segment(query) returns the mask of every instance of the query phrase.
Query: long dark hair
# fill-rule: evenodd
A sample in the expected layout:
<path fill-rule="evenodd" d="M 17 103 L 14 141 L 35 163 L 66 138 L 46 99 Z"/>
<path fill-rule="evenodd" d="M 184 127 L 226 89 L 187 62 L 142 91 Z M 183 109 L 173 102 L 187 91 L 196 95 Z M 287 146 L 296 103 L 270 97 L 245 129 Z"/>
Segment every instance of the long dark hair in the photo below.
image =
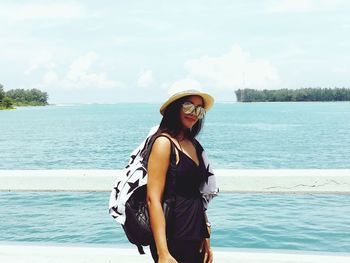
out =
<path fill-rule="evenodd" d="M 184 102 L 187 101 L 190 96 L 186 96 L 174 101 L 166 107 L 161 121 L 158 130 L 155 135 L 162 133 L 167 133 L 173 137 L 177 138 L 181 132 L 183 128 L 180 117 L 180 111 Z M 184 134 L 187 139 L 194 141 L 195 137 L 199 134 L 204 124 L 204 118 L 198 120 L 194 126 L 190 129 L 186 129 Z"/>

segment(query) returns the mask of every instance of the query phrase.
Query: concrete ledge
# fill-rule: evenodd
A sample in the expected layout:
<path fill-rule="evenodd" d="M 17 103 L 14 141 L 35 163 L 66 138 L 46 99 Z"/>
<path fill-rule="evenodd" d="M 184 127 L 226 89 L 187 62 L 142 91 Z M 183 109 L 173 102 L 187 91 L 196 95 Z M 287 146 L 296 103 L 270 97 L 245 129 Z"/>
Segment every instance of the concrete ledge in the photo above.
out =
<path fill-rule="evenodd" d="M 101 263 L 119 262 L 136 263 L 151 263 L 153 261 L 148 250 L 146 250 L 147 255 L 139 255 L 137 249 L 102 247 L 94 247 L 58 246 L 36 245 L 0 245 L 0 262 L 13 263 L 42 263 L 59 263 L 63 262 L 68 263 L 72 262 L 77 263 L 84 263 L 88 262 Z M 270 251 L 243 250 L 241 251 L 237 250 L 231 251 L 213 248 L 214 254 L 214 262 L 221 263 L 228 263 L 232 262 L 239 263 L 313 263 L 346 263 L 350 262 L 350 255 L 341 253 L 330 253 L 288 252 Z"/>
<path fill-rule="evenodd" d="M 221 192 L 251 192 L 274 193 L 327 193 L 350 194 L 350 169 L 333 169 L 328 170 L 306 169 L 253 169 L 249 170 L 231 169 L 219 169 L 215 171 L 217 178 L 217 183 Z M 123 170 L 0 170 L 0 191 L 110 191 L 114 185 L 115 178 Z"/>
<path fill-rule="evenodd" d="M 218 170 L 218 184 L 222 192 L 251 192 L 274 193 L 333 193 L 350 194 L 350 169 L 332 169 L 327 170 L 315 169 L 267 169 L 262 170 Z"/>

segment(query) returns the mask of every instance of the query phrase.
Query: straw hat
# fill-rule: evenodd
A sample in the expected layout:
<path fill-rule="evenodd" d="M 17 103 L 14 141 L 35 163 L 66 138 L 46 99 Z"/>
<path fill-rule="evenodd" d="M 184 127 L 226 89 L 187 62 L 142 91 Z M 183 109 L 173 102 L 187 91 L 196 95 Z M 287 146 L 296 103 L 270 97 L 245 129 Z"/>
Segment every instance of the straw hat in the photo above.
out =
<path fill-rule="evenodd" d="M 214 98 L 210 95 L 204 92 L 203 92 L 196 90 L 185 90 L 183 91 L 182 91 L 175 93 L 169 97 L 167 101 L 160 107 L 160 113 L 163 115 L 166 108 L 169 105 L 173 102 L 183 97 L 190 96 L 194 96 L 194 95 L 202 97 L 202 98 L 204 102 L 204 107 L 207 112 L 213 105 L 214 103 Z"/>

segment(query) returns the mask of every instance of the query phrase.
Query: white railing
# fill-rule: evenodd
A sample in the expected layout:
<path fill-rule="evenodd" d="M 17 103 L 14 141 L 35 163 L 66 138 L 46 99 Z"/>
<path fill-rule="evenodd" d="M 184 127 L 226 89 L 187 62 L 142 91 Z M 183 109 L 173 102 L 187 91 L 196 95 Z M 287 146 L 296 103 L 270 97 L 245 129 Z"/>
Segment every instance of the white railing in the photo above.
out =
<path fill-rule="evenodd" d="M 220 192 L 252 192 L 275 193 L 281 192 L 294 193 L 329 193 L 350 194 L 350 169 L 331 169 L 327 170 L 309 169 L 247 169 L 243 170 L 237 169 L 219 169 L 214 171 L 217 177 L 217 182 Z M 110 191 L 113 187 L 116 176 L 122 171 L 120 170 L 0 170 L 0 191 Z"/>

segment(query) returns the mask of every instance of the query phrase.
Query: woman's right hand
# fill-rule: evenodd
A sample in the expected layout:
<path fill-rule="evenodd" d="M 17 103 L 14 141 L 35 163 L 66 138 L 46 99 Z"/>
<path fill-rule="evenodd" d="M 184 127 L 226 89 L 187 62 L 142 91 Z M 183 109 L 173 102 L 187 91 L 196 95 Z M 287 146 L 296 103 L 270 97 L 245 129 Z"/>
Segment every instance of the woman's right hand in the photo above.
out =
<path fill-rule="evenodd" d="M 167 254 L 163 256 L 159 256 L 158 263 L 177 263 L 177 262 L 170 254 L 169 252 L 168 254 Z"/>

